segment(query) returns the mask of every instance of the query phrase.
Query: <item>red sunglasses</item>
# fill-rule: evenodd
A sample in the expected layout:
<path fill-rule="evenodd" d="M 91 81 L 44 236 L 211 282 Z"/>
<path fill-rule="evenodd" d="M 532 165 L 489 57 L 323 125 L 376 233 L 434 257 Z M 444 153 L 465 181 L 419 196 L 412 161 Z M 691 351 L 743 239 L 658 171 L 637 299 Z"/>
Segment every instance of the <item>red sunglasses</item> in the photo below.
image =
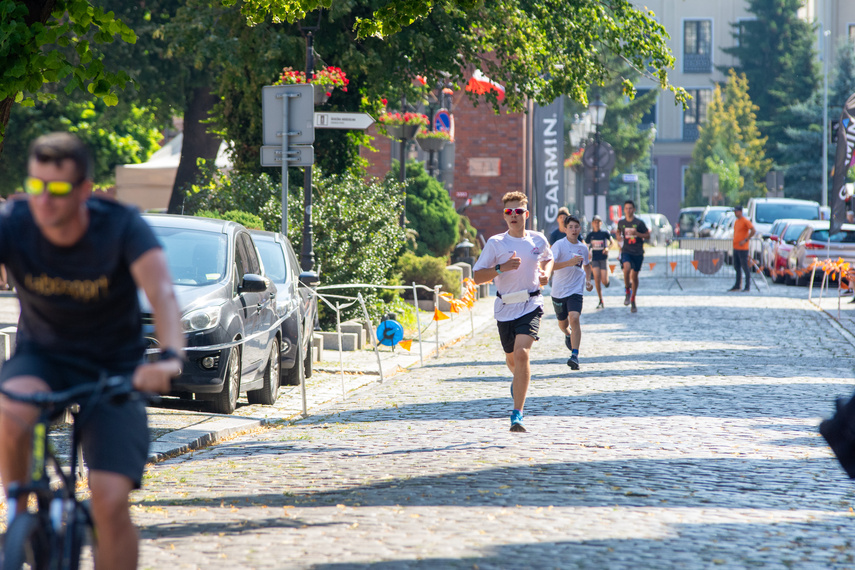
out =
<path fill-rule="evenodd" d="M 509 216 L 513 214 L 522 215 L 526 212 L 527 212 L 527 208 L 505 208 L 504 210 L 504 214 Z"/>

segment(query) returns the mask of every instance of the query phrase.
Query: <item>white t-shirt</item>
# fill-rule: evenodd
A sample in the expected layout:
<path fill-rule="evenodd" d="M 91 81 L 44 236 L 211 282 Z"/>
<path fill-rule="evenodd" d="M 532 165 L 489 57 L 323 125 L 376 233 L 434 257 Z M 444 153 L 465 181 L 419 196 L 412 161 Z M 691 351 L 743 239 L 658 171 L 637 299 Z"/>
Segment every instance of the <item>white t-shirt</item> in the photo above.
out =
<path fill-rule="evenodd" d="M 505 264 L 515 253 L 522 260 L 518 269 L 501 273 L 493 279 L 498 293 L 503 295 L 523 290 L 534 292 L 540 288 L 539 262 L 553 258 L 546 236 L 540 232 L 526 231 L 523 238 L 512 237 L 507 232 L 493 236 L 489 239 L 480 256 L 473 267 L 473 270 L 494 268 L 498 264 Z M 523 302 L 505 305 L 502 299 L 497 298 L 494 305 L 494 313 L 497 321 L 506 322 L 514 320 L 543 306 L 543 295 L 536 295 Z"/>
<path fill-rule="evenodd" d="M 583 266 L 590 264 L 588 246 L 580 240 L 575 245 L 565 238 L 554 243 L 552 247 L 555 263 L 568 261 L 576 255 L 582 256 L 583 260 L 581 265 L 565 267 L 554 271 L 552 282 L 552 298 L 565 298 L 574 294 L 583 294 L 586 276 Z"/>

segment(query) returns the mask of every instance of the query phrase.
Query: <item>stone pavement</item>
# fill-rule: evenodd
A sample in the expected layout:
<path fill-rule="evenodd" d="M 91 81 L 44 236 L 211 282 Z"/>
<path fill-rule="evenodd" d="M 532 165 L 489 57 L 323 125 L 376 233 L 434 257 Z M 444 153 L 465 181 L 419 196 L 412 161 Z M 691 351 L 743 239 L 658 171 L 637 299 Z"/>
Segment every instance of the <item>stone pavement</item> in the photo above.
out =
<path fill-rule="evenodd" d="M 586 295 L 580 372 L 571 372 L 565 364 L 567 353 L 548 302 L 540 340 L 533 350 L 533 381 L 526 407 L 526 434 L 509 433 L 509 379 L 494 326 L 487 326 L 472 340 L 456 344 L 431 363 L 362 388 L 311 416 L 287 426 L 271 426 L 150 467 L 143 489 L 133 495 L 133 515 L 141 530 L 141 568 L 753 568 L 854 568 L 852 520 L 855 492 L 815 429 L 821 418 L 830 414 L 833 398 L 853 390 L 852 335 L 805 300 L 805 290 L 773 285 L 768 293 L 725 294 L 731 282 L 721 279 L 684 280 L 682 292 L 659 275 L 643 272 L 637 315 L 622 305 L 623 289 L 618 278 L 607 292 L 606 309 L 595 312 L 596 296 Z"/>

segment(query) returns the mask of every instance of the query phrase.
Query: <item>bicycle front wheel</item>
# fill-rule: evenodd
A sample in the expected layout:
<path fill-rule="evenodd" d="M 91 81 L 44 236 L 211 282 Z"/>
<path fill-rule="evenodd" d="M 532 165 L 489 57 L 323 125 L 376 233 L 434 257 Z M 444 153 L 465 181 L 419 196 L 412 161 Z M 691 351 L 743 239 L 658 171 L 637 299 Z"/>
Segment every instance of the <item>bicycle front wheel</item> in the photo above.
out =
<path fill-rule="evenodd" d="M 83 548 L 87 544 L 92 533 L 91 519 L 85 504 L 78 504 L 68 521 L 66 529 L 64 563 L 62 567 L 71 570 L 78 570 L 80 567 L 80 560 Z"/>
<path fill-rule="evenodd" d="M 50 542 L 49 537 L 38 516 L 32 513 L 21 513 L 14 518 L 5 535 L 4 545 L 3 570 L 19 570 L 23 568 L 29 568 L 33 570 L 48 569 L 50 558 Z"/>

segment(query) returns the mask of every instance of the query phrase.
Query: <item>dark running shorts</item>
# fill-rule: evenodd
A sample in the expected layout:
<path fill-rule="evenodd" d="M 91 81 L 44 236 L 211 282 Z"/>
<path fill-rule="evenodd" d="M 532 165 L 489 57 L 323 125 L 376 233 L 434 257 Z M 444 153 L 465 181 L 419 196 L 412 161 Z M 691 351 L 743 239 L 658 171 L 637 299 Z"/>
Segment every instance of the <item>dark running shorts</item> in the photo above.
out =
<path fill-rule="evenodd" d="M 518 318 L 512 321 L 500 321 L 497 323 L 503 349 L 506 354 L 510 354 L 514 352 L 515 339 L 517 335 L 528 335 L 537 340 L 539 339 L 538 334 L 541 317 L 543 313 L 543 309 L 539 307 L 537 309 Z"/>
<path fill-rule="evenodd" d="M 129 478 L 136 488 L 140 488 L 149 448 L 149 434 L 145 406 L 142 401 L 130 401 L 117 405 L 106 402 L 97 403 L 88 413 L 89 408 L 84 399 L 81 403 L 81 416 L 85 420 L 81 434 L 81 442 L 86 463 L 90 470 L 103 471 L 123 475 Z M 60 391 L 76 385 L 97 381 L 99 377 L 99 369 L 93 367 L 86 362 L 72 357 L 53 355 L 32 349 L 19 348 L 9 361 L 4 363 L 0 369 L 0 383 L 18 376 L 34 376 L 43 380 L 55 391 Z M 132 370 L 123 370 L 115 373 L 131 374 Z"/>
<path fill-rule="evenodd" d="M 593 269 L 599 269 L 604 271 L 608 271 L 608 259 L 603 259 L 599 260 L 590 260 L 590 267 Z"/>
<path fill-rule="evenodd" d="M 583 294 L 574 294 L 564 298 L 552 298 L 553 305 L 557 319 L 562 322 L 567 319 L 570 312 L 582 313 L 583 303 Z"/>
<path fill-rule="evenodd" d="M 625 263 L 629 263 L 632 270 L 640 272 L 644 257 L 643 255 L 635 255 L 626 253 L 622 253 L 620 260 L 622 265 Z"/>

